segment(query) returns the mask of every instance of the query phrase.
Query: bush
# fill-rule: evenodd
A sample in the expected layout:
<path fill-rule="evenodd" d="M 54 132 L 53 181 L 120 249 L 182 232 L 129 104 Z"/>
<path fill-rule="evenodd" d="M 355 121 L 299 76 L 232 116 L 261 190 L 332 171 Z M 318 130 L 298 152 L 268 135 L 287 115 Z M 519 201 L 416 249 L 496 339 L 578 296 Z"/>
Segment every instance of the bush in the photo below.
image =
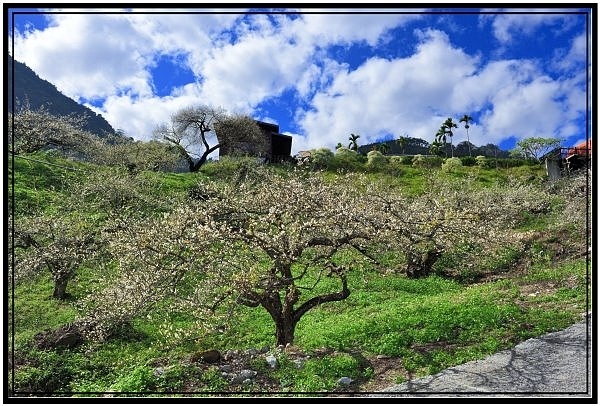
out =
<path fill-rule="evenodd" d="M 498 160 L 499 166 L 499 167 L 504 168 L 508 168 L 524 166 L 531 166 L 540 165 L 538 164 L 540 163 L 535 160 L 531 159 L 517 158 L 504 158 L 506 159 L 502 159 Z"/>
<path fill-rule="evenodd" d="M 401 161 L 401 163 L 406 165 L 410 165 L 414 162 L 413 161 L 414 156 L 408 155 L 400 157 Z"/>
<path fill-rule="evenodd" d="M 489 169 L 492 167 L 493 162 L 489 159 L 486 157 L 482 155 L 480 155 L 475 158 L 475 159 L 477 166 L 478 166 L 482 168 Z"/>
<path fill-rule="evenodd" d="M 402 171 L 403 159 L 404 157 L 395 156 L 391 156 L 390 158 L 389 156 L 388 168 L 387 172 L 395 176 L 397 176 L 401 175 Z M 411 160 L 412 162 L 412 158 L 411 156 Z"/>
<path fill-rule="evenodd" d="M 329 167 L 334 157 L 334 155 L 332 151 L 326 148 L 320 148 L 311 150 L 311 154 L 309 160 L 309 167 L 312 169 L 325 169 Z"/>
<path fill-rule="evenodd" d="M 260 158 L 252 157 L 224 156 L 217 161 L 211 161 L 204 164 L 201 170 L 204 173 L 212 177 L 223 180 L 235 180 L 242 174 L 255 171 L 257 167 L 259 167 L 263 165 Z"/>
<path fill-rule="evenodd" d="M 126 373 L 119 378 L 111 387 L 111 391 L 120 392 L 138 392 L 151 391 L 155 390 L 156 384 L 156 378 L 153 373 L 153 369 L 146 366 L 136 366 L 133 370 Z"/>
<path fill-rule="evenodd" d="M 476 160 L 477 159 L 470 156 L 463 156 L 465 157 L 460 157 L 460 159 L 462 163 L 463 166 L 474 166 L 477 164 Z"/>
<path fill-rule="evenodd" d="M 357 171 L 363 169 L 363 163 L 360 155 L 355 151 L 349 149 L 345 147 L 341 147 L 336 150 L 335 155 L 331 161 L 329 165 L 330 169 L 339 169 L 351 171 Z"/>
<path fill-rule="evenodd" d="M 73 377 L 76 373 L 77 363 L 59 352 L 34 350 L 33 349 L 25 354 L 18 354 L 17 358 L 23 357 L 20 361 L 24 363 L 14 370 L 13 378 L 14 387 L 15 391 L 31 393 L 39 392 L 48 393 L 70 390 L 69 385 Z"/>
<path fill-rule="evenodd" d="M 453 158 L 447 158 L 445 162 L 442 165 L 442 170 L 445 172 L 453 172 L 462 167 L 463 166 L 462 162 L 460 158 L 455 157 Z"/>
<path fill-rule="evenodd" d="M 374 171 L 379 171 L 384 169 L 388 161 L 386 157 L 379 151 L 374 150 L 367 153 L 367 168 Z"/>
<path fill-rule="evenodd" d="M 414 166 L 424 168 L 429 168 L 440 167 L 443 162 L 443 158 L 436 156 L 425 156 L 418 154 L 413 157 L 412 164 Z"/>

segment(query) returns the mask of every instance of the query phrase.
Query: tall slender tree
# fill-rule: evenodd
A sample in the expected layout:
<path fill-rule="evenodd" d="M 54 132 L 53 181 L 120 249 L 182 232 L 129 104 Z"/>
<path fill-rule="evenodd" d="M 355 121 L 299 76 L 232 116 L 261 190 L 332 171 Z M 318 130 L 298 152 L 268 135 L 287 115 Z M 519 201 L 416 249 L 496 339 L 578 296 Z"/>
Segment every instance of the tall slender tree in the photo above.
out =
<path fill-rule="evenodd" d="M 451 157 L 453 157 L 453 152 L 452 139 L 453 133 L 452 128 L 458 128 L 458 125 L 452 121 L 452 118 L 448 118 L 442 125 L 442 128 L 444 128 L 445 134 L 444 138 L 446 135 L 450 137 L 450 141 Z"/>
<path fill-rule="evenodd" d="M 435 135 L 435 139 L 430 150 L 433 154 L 441 156 L 442 150 L 446 157 L 447 155 L 445 146 L 446 142 L 446 130 L 443 124 L 438 130 Z"/>
<path fill-rule="evenodd" d="M 358 146 L 357 139 L 360 138 L 360 135 L 358 135 L 351 133 L 350 137 L 349 138 L 350 141 L 349 146 L 348 148 L 354 151 L 358 151 Z"/>
<path fill-rule="evenodd" d="M 404 155 L 405 151 L 405 149 L 409 141 L 408 137 L 404 136 L 401 136 L 395 141 L 400 148 L 401 150 L 401 154 Z"/>
<path fill-rule="evenodd" d="M 464 122 L 466 131 L 468 146 L 469 150 L 469 154 L 470 158 L 472 156 L 471 149 L 471 144 L 469 138 L 469 134 L 468 129 L 470 128 L 469 121 L 470 123 L 473 119 L 472 117 L 466 114 L 458 121 L 460 122 Z"/>

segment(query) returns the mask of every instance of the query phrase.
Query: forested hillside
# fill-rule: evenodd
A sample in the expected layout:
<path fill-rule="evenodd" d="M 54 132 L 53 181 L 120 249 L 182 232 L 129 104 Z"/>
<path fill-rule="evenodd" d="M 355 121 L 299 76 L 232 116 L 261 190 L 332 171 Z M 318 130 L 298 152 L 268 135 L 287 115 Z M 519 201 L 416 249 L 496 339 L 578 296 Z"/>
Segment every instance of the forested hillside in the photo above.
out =
<path fill-rule="evenodd" d="M 18 111 L 23 108 L 28 108 L 36 110 L 43 106 L 52 114 L 58 116 L 74 115 L 80 117 L 87 116 L 87 121 L 83 129 L 99 136 L 116 133 L 114 128 L 101 116 L 58 91 L 54 85 L 47 81 L 40 78 L 34 71 L 24 64 L 15 60 L 9 55 L 7 60 L 8 81 L 7 85 L 8 97 L 8 111 Z"/>

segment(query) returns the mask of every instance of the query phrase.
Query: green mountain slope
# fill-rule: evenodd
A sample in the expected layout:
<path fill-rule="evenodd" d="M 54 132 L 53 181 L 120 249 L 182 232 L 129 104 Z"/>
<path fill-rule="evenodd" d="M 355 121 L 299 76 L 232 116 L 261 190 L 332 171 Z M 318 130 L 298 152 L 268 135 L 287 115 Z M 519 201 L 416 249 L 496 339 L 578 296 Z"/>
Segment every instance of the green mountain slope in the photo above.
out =
<path fill-rule="evenodd" d="M 99 136 L 103 136 L 107 133 L 115 133 L 115 129 L 100 115 L 97 114 L 87 107 L 80 104 L 59 92 L 55 86 L 49 82 L 40 78 L 35 72 L 24 64 L 13 59 L 9 54 L 7 60 L 8 84 L 7 101 L 8 111 L 21 108 L 26 105 L 33 109 L 37 109 L 44 106 L 54 115 L 65 115 L 74 114 L 78 116 L 87 115 L 87 124 L 84 129 Z"/>

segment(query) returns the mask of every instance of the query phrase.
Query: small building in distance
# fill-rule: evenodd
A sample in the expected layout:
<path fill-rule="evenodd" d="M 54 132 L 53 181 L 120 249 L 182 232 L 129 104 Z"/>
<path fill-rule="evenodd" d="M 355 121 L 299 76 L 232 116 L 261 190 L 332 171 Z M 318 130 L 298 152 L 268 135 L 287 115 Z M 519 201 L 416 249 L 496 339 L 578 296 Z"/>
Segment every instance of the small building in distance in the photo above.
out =
<path fill-rule="evenodd" d="M 576 170 L 588 167 L 591 162 L 592 152 L 592 139 L 590 139 L 583 141 L 571 148 L 568 148 L 565 154 L 565 160 L 570 170 Z"/>
<path fill-rule="evenodd" d="M 582 142 L 572 147 L 559 147 L 543 156 L 540 160 L 545 161 L 547 175 L 553 180 L 560 178 L 562 174 L 591 168 L 592 150 L 592 138 Z"/>
<path fill-rule="evenodd" d="M 279 134 L 279 125 L 255 120 L 265 137 L 267 141 L 265 150 L 259 152 L 259 156 L 264 157 L 266 162 L 273 163 L 288 161 L 292 159 L 291 157 L 292 137 L 288 135 Z M 233 146 L 229 148 L 222 146 L 219 151 L 219 156 L 238 155 L 240 151 L 234 150 Z"/>

